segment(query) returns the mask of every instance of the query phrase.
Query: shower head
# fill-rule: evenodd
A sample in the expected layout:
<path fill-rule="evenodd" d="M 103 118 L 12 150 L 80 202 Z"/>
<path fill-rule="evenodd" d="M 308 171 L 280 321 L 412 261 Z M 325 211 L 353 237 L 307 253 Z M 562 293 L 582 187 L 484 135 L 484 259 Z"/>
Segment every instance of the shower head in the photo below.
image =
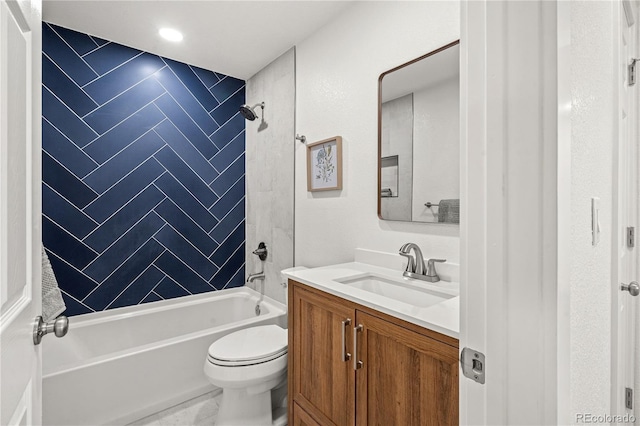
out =
<path fill-rule="evenodd" d="M 255 111 L 255 108 L 259 106 L 264 110 L 265 103 L 263 102 L 250 107 L 248 104 L 243 104 L 240 108 L 240 112 L 244 118 L 250 121 L 254 121 L 258 116 Z"/>

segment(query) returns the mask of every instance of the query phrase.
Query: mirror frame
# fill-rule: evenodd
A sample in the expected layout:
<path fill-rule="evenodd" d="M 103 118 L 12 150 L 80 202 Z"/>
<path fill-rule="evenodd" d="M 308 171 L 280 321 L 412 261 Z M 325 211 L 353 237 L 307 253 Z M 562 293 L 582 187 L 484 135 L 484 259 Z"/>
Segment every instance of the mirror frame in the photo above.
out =
<path fill-rule="evenodd" d="M 382 201 L 381 193 L 382 165 L 382 82 L 384 77 L 389 74 L 427 58 L 445 50 L 460 44 L 460 39 L 458 39 L 426 54 L 388 70 L 382 73 L 378 80 L 378 123 L 377 127 L 378 137 L 378 159 L 377 163 L 378 171 L 377 198 L 377 214 L 379 219 L 382 220 L 396 222 L 403 222 L 427 224 L 444 224 L 446 223 L 434 222 L 418 222 L 386 219 L 382 217 L 381 207 Z"/>

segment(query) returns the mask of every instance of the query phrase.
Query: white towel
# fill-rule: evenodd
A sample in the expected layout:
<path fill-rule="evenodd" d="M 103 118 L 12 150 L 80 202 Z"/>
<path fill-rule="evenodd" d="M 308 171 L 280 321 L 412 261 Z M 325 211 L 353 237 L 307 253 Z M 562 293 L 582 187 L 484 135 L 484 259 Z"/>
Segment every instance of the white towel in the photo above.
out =
<path fill-rule="evenodd" d="M 43 320 L 47 322 L 55 318 L 61 314 L 66 310 L 66 306 L 63 300 L 62 295 L 49 260 L 44 247 L 42 247 L 42 312 Z"/>

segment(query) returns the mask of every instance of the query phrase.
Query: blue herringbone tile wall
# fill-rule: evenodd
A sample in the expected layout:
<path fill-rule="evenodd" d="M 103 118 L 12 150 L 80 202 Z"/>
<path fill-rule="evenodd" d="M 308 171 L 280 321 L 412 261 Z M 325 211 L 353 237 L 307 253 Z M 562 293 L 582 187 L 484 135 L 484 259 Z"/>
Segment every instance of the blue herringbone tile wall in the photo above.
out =
<path fill-rule="evenodd" d="M 67 305 L 68 316 L 244 285 L 245 206 L 244 121 L 238 111 L 245 98 L 244 81 L 154 55 L 44 22 L 43 32 L 43 240 Z"/>

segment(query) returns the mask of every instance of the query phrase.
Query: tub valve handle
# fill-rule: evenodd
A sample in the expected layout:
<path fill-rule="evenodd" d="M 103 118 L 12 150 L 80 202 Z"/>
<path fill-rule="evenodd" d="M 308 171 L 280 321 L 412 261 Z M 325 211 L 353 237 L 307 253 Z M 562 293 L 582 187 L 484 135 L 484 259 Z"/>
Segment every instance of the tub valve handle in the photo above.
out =
<path fill-rule="evenodd" d="M 34 345 L 39 345 L 41 342 L 43 336 L 49 333 L 53 332 L 56 337 L 62 337 L 66 335 L 68 331 L 69 327 L 69 319 L 65 316 L 60 316 L 53 321 L 54 322 L 45 323 L 42 316 L 37 316 L 34 322 L 33 339 Z"/>
<path fill-rule="evenodd" d="M 260 242 L 258 248 L 259 249 L 254 250 L 252 253 L 258 256 L 261 261 L 262 261 L 266 260 L 268 252 L 266 245 L 264 242 Z"/>

